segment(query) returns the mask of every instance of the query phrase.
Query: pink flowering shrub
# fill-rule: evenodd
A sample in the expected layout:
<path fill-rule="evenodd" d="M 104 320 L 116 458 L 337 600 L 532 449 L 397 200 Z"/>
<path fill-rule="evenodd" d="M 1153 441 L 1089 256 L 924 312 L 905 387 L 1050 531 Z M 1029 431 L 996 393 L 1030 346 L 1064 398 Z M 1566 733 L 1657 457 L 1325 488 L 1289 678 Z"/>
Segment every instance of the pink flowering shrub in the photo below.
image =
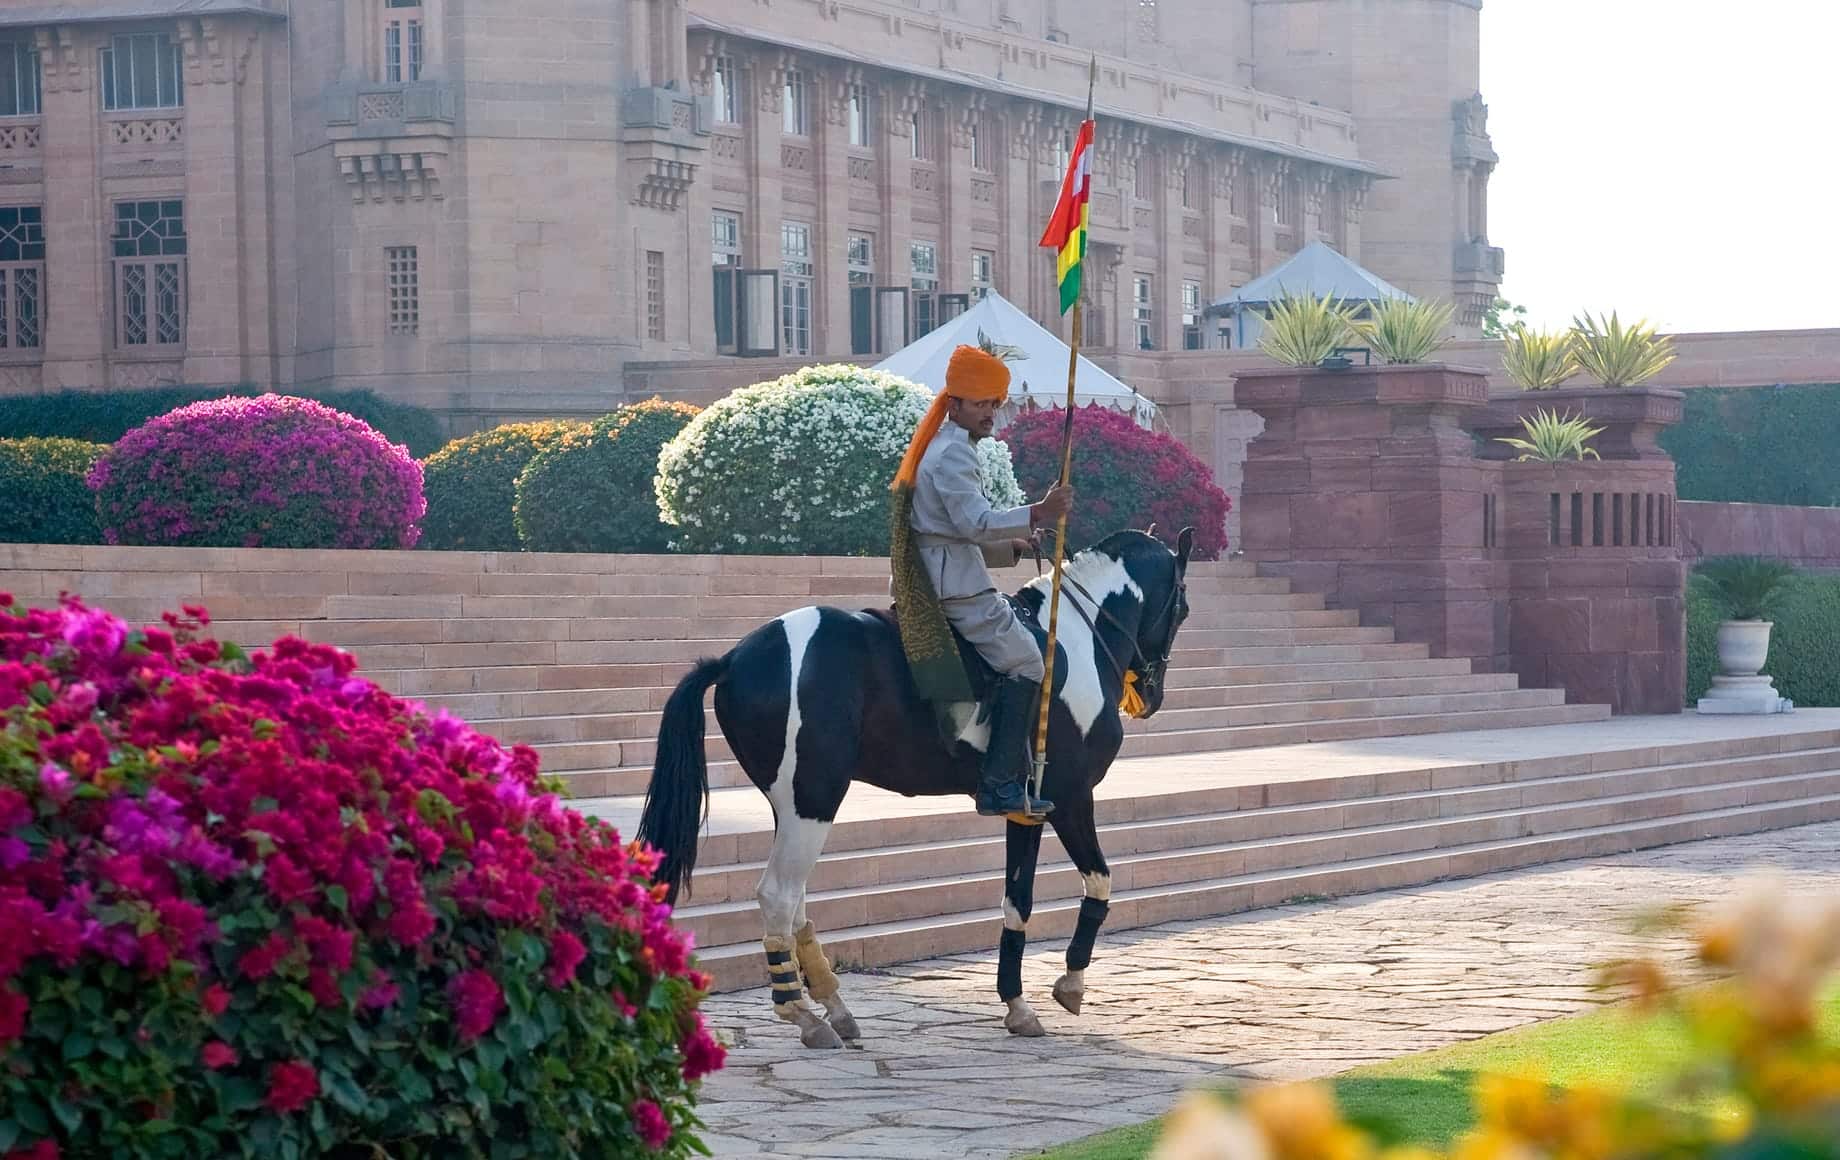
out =
<path fill-rule="evenodd" d="M 1082 550 L 1120 528 L 1144 529 L 1154 522 L 1157 536 L 1171 543 L 1184 526 L 1195 528 L 1194 559 L 1217 559 L 1227 548 L 1225 522 L 1231 501 L 1214 482 L 1211 469 L 1173 436 L 1141 429 L 1128 414 L 1094 404 L 1075 410 L 1072 484 L 1077 498 L 1069 523 L 1069 549 Z M 1026 410 L 999 434 L 1009 445 L 1018 480 L 1029 496 L 1039 498 L 1059 477 L 1064 408 Z"/>
<path fill-rule="evenodd" d="M 110 544 L 306 548 L 413 548 L 426 507 L 421 466 L 404 447 L 392 444 L 363 421 L 308 399 L 270 394 L 254 398 L 227 398 L 193 404 L 164 414 L 127 433 L 96 463 L 87 480 L 97 494 L 104 539 Z"/>
<path fill-rule="evenodd" d="M 357 678 L 350 654 L 289 637 L 252 656 L 195 635 L 202 609 L 140 631 L 72 599 L 58 609 L 22 611 L 0 594 L 0 1066 L 0 1156 L 363 1158 L 682 1156 L 694 1148 L 691 1104 L 698 1080 L 724 1062 L 697 1009 L 707 985 L 650 877 L 656 856 L 561 805 L 539 782 L 534 752 L 501 744 Z"/>

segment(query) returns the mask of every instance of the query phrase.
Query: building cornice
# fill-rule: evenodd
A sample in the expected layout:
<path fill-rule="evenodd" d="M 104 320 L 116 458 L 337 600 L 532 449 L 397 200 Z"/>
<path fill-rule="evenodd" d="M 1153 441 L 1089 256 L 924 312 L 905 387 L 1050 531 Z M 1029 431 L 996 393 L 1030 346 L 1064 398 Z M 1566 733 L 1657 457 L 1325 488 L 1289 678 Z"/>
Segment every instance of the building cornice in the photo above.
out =
<path fill-rule="evenodd" d="M 286 20 L 284 0 L 85 0 L 78 2 L 61 2 L 32 3 L 0 9 L 0 27 L 30 27 L 169 18 L 191 18 L 215 16 L 253 16 L 276 20 Z"/>
<path fill-rule="evenodd" d="M 975 91 L 990 92 L 1082 113 L 1083 102 L 1060 92 L 1023 85 L 946 66 L 927 66 L 854 52 L 845 48 L 692 13 L 687 16 L 687 29 L 879 69 Z M 1095 114 L 1101 118 L 1235 146 L 1251 151 L 1378 178 L 1395 176 L 1368 162 L 1254 134 L 1240 133 L 1185 120 L 1112 106 L 1102 100 L 1095 100 Z M 1131 67 L 1125 62 L 1098 58 L 1102 68 Z M 1048 48 L 1061 49 L 1065 46 L 1049 44 Z"/>

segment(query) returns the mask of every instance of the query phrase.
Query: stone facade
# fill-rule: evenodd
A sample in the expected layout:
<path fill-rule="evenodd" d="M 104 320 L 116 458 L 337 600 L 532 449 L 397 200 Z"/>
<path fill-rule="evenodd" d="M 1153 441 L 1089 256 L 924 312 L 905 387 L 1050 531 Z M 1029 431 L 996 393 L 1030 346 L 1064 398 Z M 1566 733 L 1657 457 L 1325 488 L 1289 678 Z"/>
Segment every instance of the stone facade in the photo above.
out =
<path fill-rule="evenodd" d="M 1476 0 L 567 0 L 532 9 L 508 0 L 100 0 L 87 4 L 0 0 L 0 105 L 0 231 L 33 235 L 22 257 L 0 257 L 6 295 L 0 390 L 174 382 L 362 386 L 465 415 L 598 410 L 624 396 L 623 366 L 748 354 L 839 357 L 892 350 L 992 287 L 1052 322 L 1048 259 L 1033 245 L 1051 205 L 1097 51 L 1090 347 L 1122 353 L 1210 345 L 1198 308 L 1320 238 L 1416 293 L 1455 297 L 1473 324 L 1500 275 L 1484 224 L 1490 151 L 1478 92 Z"/>

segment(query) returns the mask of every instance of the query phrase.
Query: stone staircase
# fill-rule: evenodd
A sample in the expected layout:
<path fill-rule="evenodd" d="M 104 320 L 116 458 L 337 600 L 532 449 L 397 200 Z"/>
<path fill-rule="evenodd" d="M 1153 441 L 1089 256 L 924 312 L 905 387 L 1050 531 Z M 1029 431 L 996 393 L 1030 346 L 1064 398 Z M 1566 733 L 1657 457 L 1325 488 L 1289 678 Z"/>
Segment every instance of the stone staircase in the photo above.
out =
<path fill-rule="evenodd" d="M 33 576 L 41 597 L 71 584 L 123 616 L 149 620 L 183 600 L 205 602 L 220 636 L 253 646 L 290 632 L 353 650 L 367 675 L 394 692 L 449 709 L 502 740 L 531 744 L 577 799 L 642 793 L 649 779 L 659 708 L 691 661 L 727 650 L 737 638 L 775 615 L 815 602 L 858 608 L 887 602 L 886 561 L 875 559 L 692 558 L 452 553 L 243 553 L 223 570 L 193 573 L 152 570 L 150 550 L 116 549 L 115 567 L 65 575 L 46 568 Z M 1326 609 L 1321 596 L 1293 591 L 1289 580 L 1256 576 L 1248 563 L 1194 564 L 1189 578 L 1192 615 L 1178 640 L 1165 710 L 1149 721 L 1129 723 L 1123 756 L 1167 755 L 1319 741 L 1592 720 L 1608 715 L 1602 706 L 1566 705 L 1562 691 L 1521 689 L 1512 675 L 1471 673 L 1468 661 L 1431 659 L 1425 646 L 1396 642 L 1390 629 L 1360 626 L 1355 612 Z M 712 787 L 747 784 L 711 720 L 708 742 Z M 1020 587 L 1033 568 L 998 577 L 1005 587 Z"/>
<path fill-rule="evenodd" d="M 1197 563 L 1190 573 L 1191 618 L 1178 641 L 1164 711 L 1130 726 L 1122 758 L 1101 790 L 1102 840 L 1115 874 L 1112 928 L 1229 912 L 1300 896 L 1349 893 L 1575 856 L 1840 816 L 1840 713 L 1807 712 L 1771 719 L 1615 718 L 1602 706 L 1565 704 L 1562 691 L 1520 689 L 1513 675 L 1473 673 L 1467 661 L 1440 659 L 1241 562 Z M 0 588 L 36 604 L 68 589 L 137 622 L 184 603 L 205 603 L 219 635 L 255 646 L 288 632 L 350 648 L 380 685 L 452 711 L 499 738 L 532 744 L 582 808 L 632 833 L 649 776 L 658 710 L 691 660 L 718 653 L 768 617 L 814 602 L 857 608 L 886 602 L 885 560 L 150 549 L 0 545 Z M 994 945 L 1003 830 L 958 799 L 906 799 L 857 786 L 813 878 L 810 911 L 838 960 L 863 966 Z M 758 921 L 752 897 L 771 840 L 771 813 L 715 735 L 710 737 L 712 822 L 691 896 L 680 911 L 722 987 L 758 984 Z M 1034 935 L 1067 934 L 1077 907 L 1078 881 L 1051 837 L 1045 846 Z M 1033 569 L 998 578 L 1019 587 Z"/>
<path fill-rule="evenodd" d="M 1305 898 L 1351 894 L 1664 844 L 1840 818 L 1840 711 L 1819 710 L 1762 719 L 1622 718 L 1570 725 L 1315 744 L 1119 762 L 1099 791 L 1100 840 L 1114 877 L 1108 930 L 1219 915 Z M 1002 824 L 940 799 L 906 799 L 859 785 L 852 789 L 808 886 L 807 909 L 833 959 L 849 966 L 875 966 L 996 946 L 1005 842 Z M 700 959 L 722 989 L 762 985 L 766 977 L 754 894 L 772 840 L 772 821 L 763 798 L 750 788 L 714 791 L 709 831 L 688 899 L 679 899 L 677 918 L 696 935 Z M 1082 883 L 1050 831 L 1044 840 L 1030 937 L 1067 937 L 1077 915 Z M 641 798 L 589 802 L 585 807 L 630 833 Z"/>

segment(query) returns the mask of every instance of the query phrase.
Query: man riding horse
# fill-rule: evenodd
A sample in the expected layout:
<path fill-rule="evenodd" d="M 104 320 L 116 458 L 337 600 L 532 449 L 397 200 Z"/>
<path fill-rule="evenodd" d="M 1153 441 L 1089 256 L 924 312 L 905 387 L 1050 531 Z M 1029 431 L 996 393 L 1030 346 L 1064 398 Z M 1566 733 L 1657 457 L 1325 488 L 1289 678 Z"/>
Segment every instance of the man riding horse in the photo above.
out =
<path fill-rule="evenodd" d="M 991 728 L 975 801 L 978 814 L 1045 816 L 1054 806 L 1046 799 L 1029 800 L 1024 787 L 1032 758 L 1030 735 L 1037 718 L 1044 668 L 1040 643 L 1021 624 L 1009 600 L 997 591 L 989 567 L 1011 568 L 1033 542 L 1023 538 L 1051 525 L 1071 508 L 1072 488 L 1053 486 L 1037 504 L 996 510 L 981 488 L 975 443 L 993 434 L 996 414 L 1007 400 L 1010 371 L 998 356 L 976 346 L 960 345 L 949 360 L 945 386 L 919 424 L 895 478 L 896 491 L 911 487 L 911 503 L 897 502 L 897 520 L 904 513 L 913 537 L 896 537 L 894 556 L 897 596 L 903 603 L 935 601 L 946 622 L 975 649 L 998 676 L 981 709 Z M 914 556 L 922 583 L 902 593 L 902 575 L 914 575 Z M 903 636 L 911 637 L 912 618 L 903 610 Z"/>
<path fill-rule="evenodd" d="M 895 480 L 892 526 L 895 612 L 815 606 L 794 609 L 755 629 L 724 655 L 701 659 L 675 687 L 662 712 L 654 769 L 636 837 L 662 854 L 656 877 L 673 900 L 691 883 L 709 796 L 703 699 L 712 691 L 716 718 L 735 759 L 772 807 L 774 837 L 756 895 L 763 921 L 762 950 L 775 1013 L 810 1047 L 838 1047 L 861 1033 L 817 932 L 821 921 L 845 922 L 846 909 L 806 888 L 848 792 L 858 782 L 901 795 L 976 795 L 980 813 L 1007 813 L 1004 842 L 997 992 L 1007 1009 L 1002 1024 L 1013 1035 L 1041 1035 L 1044 1029 L 1023 994 L 1021 969 L 1044 825 L 1023 813 L 1030 735 L 1044 670 L 1040 628 L 1052 595 L 1047 578 L 1034 579 L 1017 597 L 1029 614 L 1021 618 L 995 589 L 986 566 L 1014 564 L 1024 534 L 1059 518 L 1071 505 L 1071 491 L 1055 488 L 1033 507 L 995 511 L 980 489 L 973 440 L 988 437 L 1007 392 L 1008 372 L 996 354 L 962 346 L 953 355 L 947 384 L 921 422 Z M 1195 536 L 1186 528 L 1173 549 L 1143 531 L 1116 531 L 1068 561 L 1062 603 L 1069 612 L 1057 646 L 1042 786 L 1058 805 L 1046 819 L 1081 882 L 1081 899 L 1050 902 L 1071 937 L 1052 997 L 1069 1012 L 1079 1013 L 1094 942 L 1108 912 L 1112 881 L 1097 834 L 1094 795 L 1124 740 L 1120 708 L 1144 718 L 1159 710 L 1177 633 L 1188 613 L 1185 573 Z M 994 719 L 984 728 L 953 625 L 1000 677 L 983 703 Z"/>

